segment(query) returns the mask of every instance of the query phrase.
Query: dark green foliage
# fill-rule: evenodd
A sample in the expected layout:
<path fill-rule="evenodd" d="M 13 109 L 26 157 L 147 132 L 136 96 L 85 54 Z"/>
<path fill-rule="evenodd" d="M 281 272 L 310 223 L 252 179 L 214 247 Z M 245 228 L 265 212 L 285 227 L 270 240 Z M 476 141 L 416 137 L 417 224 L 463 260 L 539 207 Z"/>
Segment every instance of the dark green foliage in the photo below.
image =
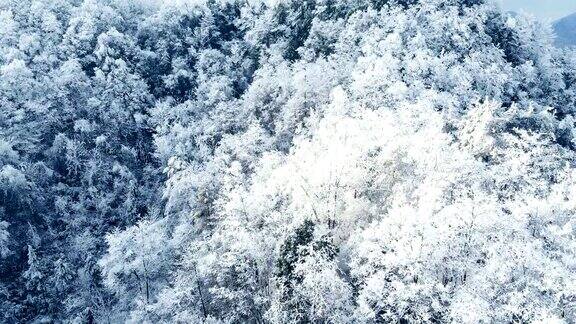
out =
<path fill-rule="evenodd" d="M 281 248 L 280 255 L 277 261 L 277 277 L 286 278 L 285 285 L 289 286 L 294 279 L 298 280 L 298 277 L 294 273 L 294 268 L 300 259 L 308 255 L 308 251 L 301 249 L 307 246 L 313 241 L 314 227 L 314 223 L 307 219 L 300 227 L 296 229 L 295 233 L 287 238 Z"/>
<path fill-rule="evenodd" d="M 310 220 L 305 220 L 303 224 L 297 228 L 294 233 L 285 240 L 281 247 L 279 256 L 276 262 L 276 276 L 283 291 L 283 301 L 291 311 L 299 316 L 304 316 L 305 311 L 300 311 L 306 308 L 306 301 L 300 300 L 294 300 L 294 287 L 301 283 L 304 278 L 295 271 L 296 267 L 299 263 L 303 262 L 306 257 L 310 255 L 311 250 L 327 260 L 333 260 L 338 253 L 338 248 L 331 243 L 327 238 L 315 238 L 314 233 L 316 225 Z M 306 317 L 299 319 L 301 323 L 307 322 Z"/>
<path fill-rule="evenodd" d="M 279 40 L 285 41 L 286 45 L 284 51 L 284 58 L 290 61 L 294 61 L 300 58 L 298 50 L 304 43 L 308 37 L 314 16 L 314 12 L 316 8 L 316 0 L 305 0 L 303 1 L 295 1 L 283 2 L 276 8 L 275 17 L 275 23 L 280 26 L 277 32 L 270 35 L 271 38 L 266 43 L 273 43 Z"/>
<path fill-rule="evenodd" d="M 506 25 L 505 20 L 507 18 L 500 13 L 496 13 L 491 16 L 488 19 L 485 26 L 487 34 L 491 37 L 491 42 L 502 51 L 506 60 L 516 66 L 526 61 L 521 50 L 519 45 L 520 43 L 519 38 L 515 31 Z"/>

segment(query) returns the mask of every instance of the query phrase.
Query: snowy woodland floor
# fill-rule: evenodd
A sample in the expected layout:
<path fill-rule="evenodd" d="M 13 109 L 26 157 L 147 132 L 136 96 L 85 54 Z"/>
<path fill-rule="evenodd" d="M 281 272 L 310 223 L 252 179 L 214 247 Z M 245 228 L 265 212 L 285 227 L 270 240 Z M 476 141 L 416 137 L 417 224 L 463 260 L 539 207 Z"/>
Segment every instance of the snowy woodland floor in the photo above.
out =
<path fill-rule="evenodd" d="M 576 50 L 554 48 L 551 26 L 528 17 L 504 13 L 490 0 L 214 0 L 203 1 L 81 0 L 0 0 L 0 323 L 576 323 Z"/>

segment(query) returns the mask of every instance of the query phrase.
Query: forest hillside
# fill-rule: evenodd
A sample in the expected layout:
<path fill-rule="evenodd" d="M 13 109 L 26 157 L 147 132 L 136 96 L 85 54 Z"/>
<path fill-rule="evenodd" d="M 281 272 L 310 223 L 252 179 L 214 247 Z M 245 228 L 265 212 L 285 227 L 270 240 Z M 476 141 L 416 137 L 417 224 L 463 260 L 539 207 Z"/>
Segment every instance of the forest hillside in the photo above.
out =
<path fill-rule="evenodd" d="M 0 323 L 576 323 L 576 51 L 554 47 L 553 27 L 530 17 L 505 13 L 491 0 L 251 0 L 164 1 L 124 0 L 0 0 Z"/>

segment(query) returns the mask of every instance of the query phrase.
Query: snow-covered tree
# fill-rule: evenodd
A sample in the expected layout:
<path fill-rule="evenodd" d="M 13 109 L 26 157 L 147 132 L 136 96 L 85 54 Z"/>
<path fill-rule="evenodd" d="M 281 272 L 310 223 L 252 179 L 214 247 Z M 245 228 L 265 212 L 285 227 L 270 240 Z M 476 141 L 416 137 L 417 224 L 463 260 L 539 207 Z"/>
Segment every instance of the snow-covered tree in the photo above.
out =
<path fill-rule="evenodd" d="M 575 231 L 575 160 L 576 62 L 573 48 L 555 49 L 551 27 L 530 17 L 505 13 L 492 0 L 195 0 L 191 1 L 100 0 L 0 1 L 0 322 L 322 323 L 429 322 L 576 322 Z"/>

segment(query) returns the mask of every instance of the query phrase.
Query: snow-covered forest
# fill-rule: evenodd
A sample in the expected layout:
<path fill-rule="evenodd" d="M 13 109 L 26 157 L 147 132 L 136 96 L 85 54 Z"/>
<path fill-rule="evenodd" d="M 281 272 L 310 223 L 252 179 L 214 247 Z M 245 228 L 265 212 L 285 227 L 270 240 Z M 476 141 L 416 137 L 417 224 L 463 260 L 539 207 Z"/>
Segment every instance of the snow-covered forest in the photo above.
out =
<path fill-rule="evenodd" d="M 504 13 L 493 0 L 185 0 L 175 1 L 113 0 L 0 0 L 0 323 L 576 323 L 576 50 L 555 47 L 552 27 L 529 16 Z"/>

